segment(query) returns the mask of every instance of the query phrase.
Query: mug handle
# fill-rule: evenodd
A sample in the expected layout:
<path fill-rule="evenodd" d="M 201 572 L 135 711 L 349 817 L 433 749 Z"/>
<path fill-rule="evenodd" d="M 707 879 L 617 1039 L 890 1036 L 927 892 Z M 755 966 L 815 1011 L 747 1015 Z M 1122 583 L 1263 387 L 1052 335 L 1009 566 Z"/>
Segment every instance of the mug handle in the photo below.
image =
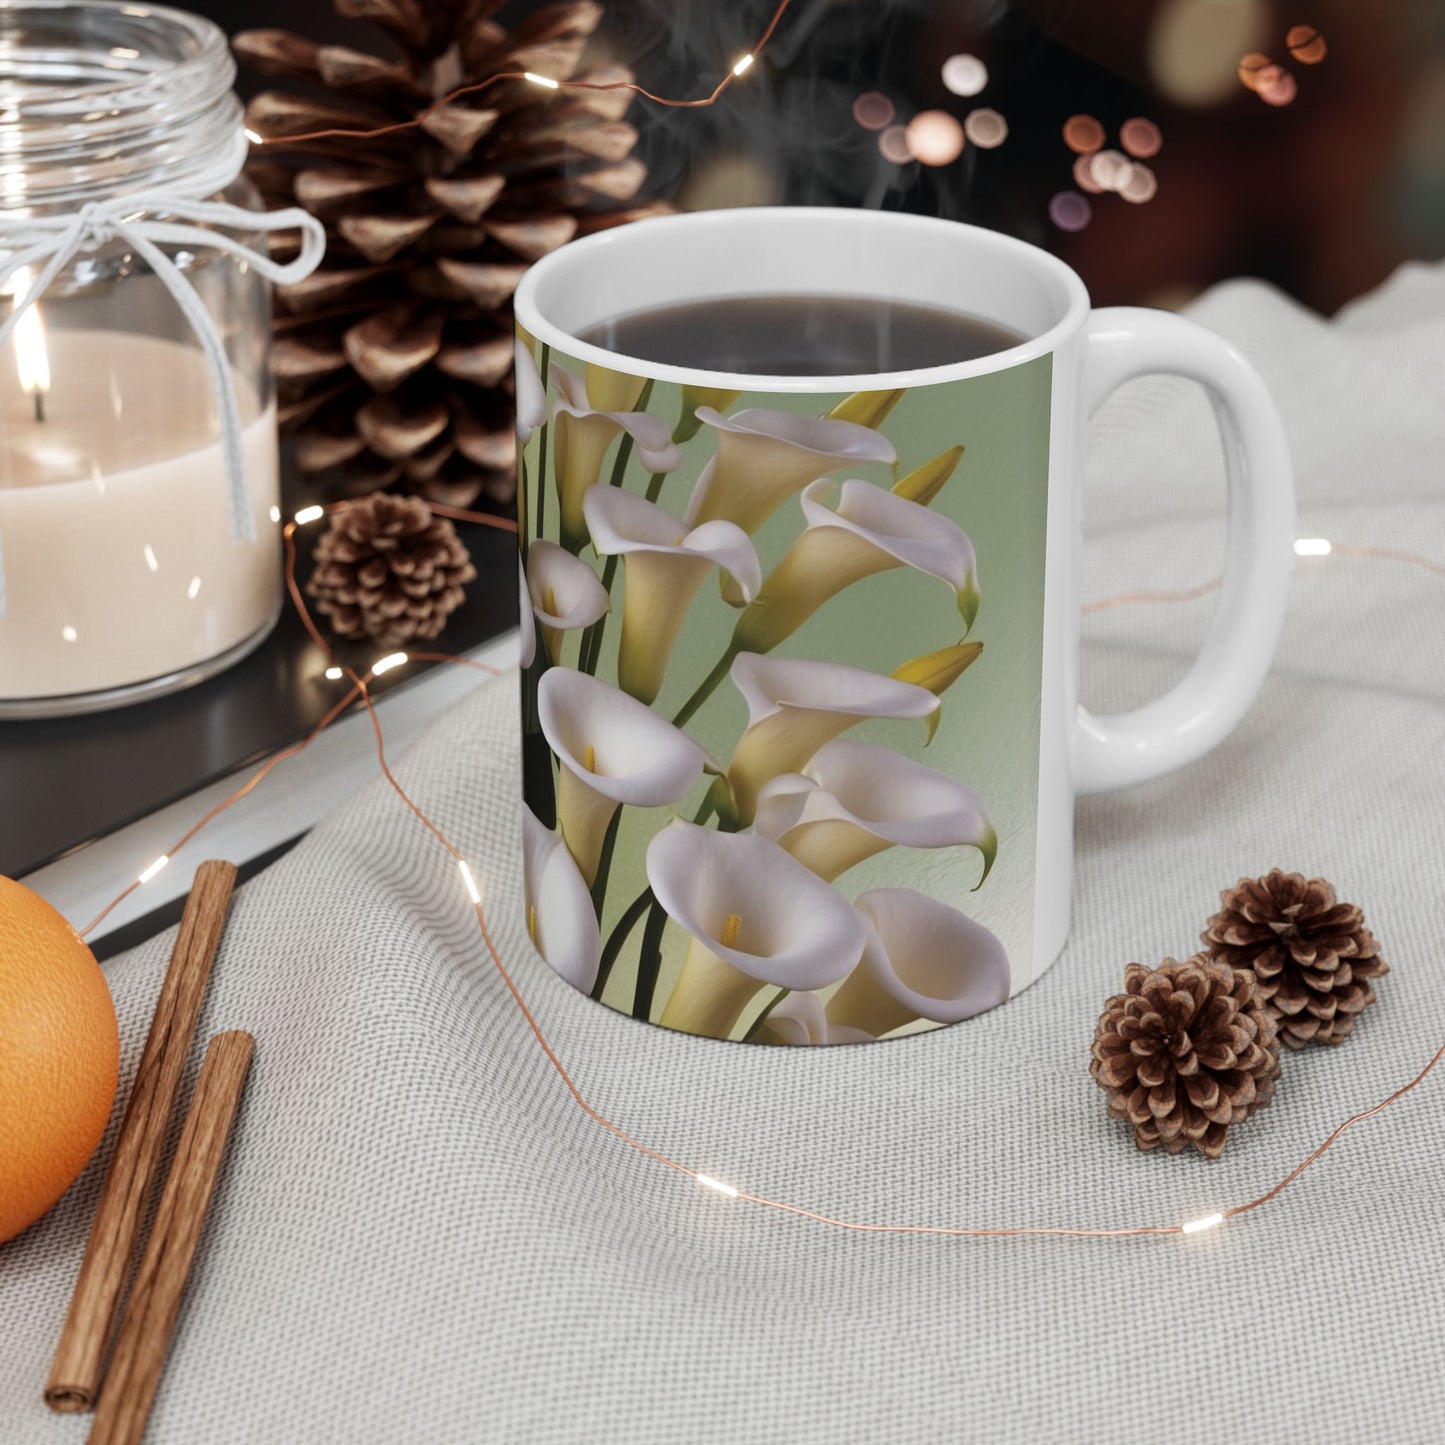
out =
<path fill-rule="evenodd" d="M 1227 470 L 1228 536 L 1225 566 L 1215 612 L 1200 654 L 1187 675 L 1163 697 L 1127 713 L 1098 717 L 1079 707 L 1074 777 L 1078 793 L 1098 793 L 1149 780 L 1196 760 L 1219 743 L 1241 720 L 1267 673 L 1282 625 L 1293 556 L 1294 504 L 1291 465 L 1282 424 L 1260 376 L 1235 348 L 1205 328 L 1166 311 L 1121 307 L 1095 310 L 1086 326 L 1084 385 L 1088 416 L 1123 382 L 1146 374 L 1167 373 L 1197 381 L 1207 389 L 1219 425 Z"/>

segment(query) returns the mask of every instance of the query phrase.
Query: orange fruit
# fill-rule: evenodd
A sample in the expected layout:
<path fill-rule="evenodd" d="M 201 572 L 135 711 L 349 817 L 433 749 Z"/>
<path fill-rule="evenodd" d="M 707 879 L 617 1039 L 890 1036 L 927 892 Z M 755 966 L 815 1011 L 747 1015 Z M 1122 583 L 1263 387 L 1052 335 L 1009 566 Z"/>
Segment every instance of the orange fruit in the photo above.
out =
<path fill-rule="evenodd" d="M 41 897 L 16 882 L 0 876 L 0 1243 L 19 1233 L 51 1208 L 80 1174 L 103 1135 L 114 1099 L 118 1078 L 119 1036 L 113 1004 L 103 975 L 90 950 L 63 917 Z"/>

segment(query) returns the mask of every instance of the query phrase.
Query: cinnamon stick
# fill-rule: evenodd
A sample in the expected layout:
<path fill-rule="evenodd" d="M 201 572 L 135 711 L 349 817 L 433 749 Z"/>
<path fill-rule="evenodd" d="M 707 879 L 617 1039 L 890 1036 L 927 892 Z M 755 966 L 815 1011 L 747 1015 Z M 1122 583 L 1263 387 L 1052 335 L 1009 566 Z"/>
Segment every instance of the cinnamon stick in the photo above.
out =
<path fill-rule="evenodd" d="M 141 1220 L 148 1201 L 234 887 L 236 868 L 228 862 L 211 860 L 197 869 L 128 1104 L 45 1390 L 45 1403 L 58 1412 L 75 1413 L 93 1410 L 104 1368 L 104 1361 Z"/>
<path fill-rule="evenodd" d="M 90 1445 L 138 1445 L 143 1438 L 194 1258 L 254 1052 L 254 1037 L 238 1031 L 219 1034 L 211 1039 L 173 1163 L 168 1174 L 146 1250 L 134 1284 L 89 1437 Z"/>

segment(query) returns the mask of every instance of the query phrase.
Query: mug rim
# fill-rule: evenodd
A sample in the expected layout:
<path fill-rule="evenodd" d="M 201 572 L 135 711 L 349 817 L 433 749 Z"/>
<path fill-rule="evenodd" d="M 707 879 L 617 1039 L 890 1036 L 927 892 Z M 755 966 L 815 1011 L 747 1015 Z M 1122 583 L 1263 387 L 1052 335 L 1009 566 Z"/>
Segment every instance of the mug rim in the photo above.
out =
<path fill-rule="evenodd" d="M 971 224 L 936 217 L 838 207 L 775 206 L 717 209 L 645 218 L 570 241 L 529 266 L 515 292 L 514 311 L 518 324 L 537 340 L 579 361 L 678 383 L 742 391 L 809 393 L 885 390 L 946 383 L 1002 371 L 1054 352 L 1082 327 L 1092 305 L 1083 281 L 1069 265 L 1047 251 L 1014 237 Z M 963 232 L 956 244 L 983 249 L 1035 267 L 1061 287 L 1068 300 L 1063 314 L 1049 327 L 1011 347 L 970 360 L 929 367 L 886 372 L 805 375 L 728 372 L 652 361 L 590 344 L 545 316 L 538 300 L 538 289 L 567 268 L 596 262 L 600 256 L 659 228 L 706 230 L 731 223 L 766 226 L 774 216 L 887 229 Z"/>

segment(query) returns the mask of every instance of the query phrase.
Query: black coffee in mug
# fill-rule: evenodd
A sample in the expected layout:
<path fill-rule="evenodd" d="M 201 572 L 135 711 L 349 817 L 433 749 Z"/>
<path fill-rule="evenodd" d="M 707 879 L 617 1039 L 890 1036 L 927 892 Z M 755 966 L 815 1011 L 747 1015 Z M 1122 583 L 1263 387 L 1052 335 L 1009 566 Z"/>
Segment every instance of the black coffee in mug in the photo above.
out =
<path fill-rule="evenodd" d="M 657 363 L 757 375 L 851 375 L 907 371 L 971 361 L 1015 346 L 1024 339 L 1019 333 L 979 316 L 955 310 L 877 298 L 839 295 L 780 294 L 716 298 L 636 311 L 603 321 L 579 332 L 580 339 L 617 354 Z"/>

